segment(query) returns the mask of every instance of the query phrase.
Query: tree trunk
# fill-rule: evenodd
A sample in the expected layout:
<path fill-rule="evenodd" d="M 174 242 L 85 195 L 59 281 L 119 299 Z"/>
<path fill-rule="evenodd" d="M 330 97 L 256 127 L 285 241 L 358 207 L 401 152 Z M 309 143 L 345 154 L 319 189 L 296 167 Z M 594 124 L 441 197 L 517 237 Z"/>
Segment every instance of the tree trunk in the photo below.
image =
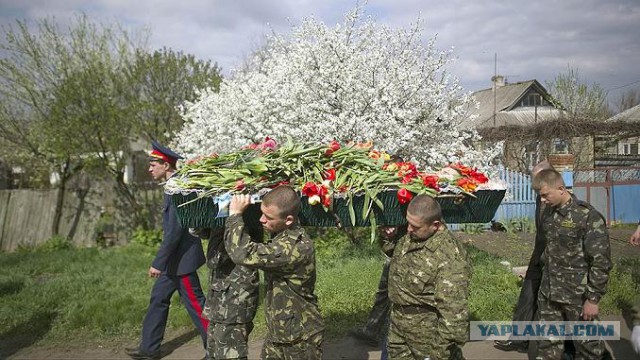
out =
<path fill-rule="evenodd" d="M 73 240 L 77 230 L 80 220 L 85 209 L 86 203 L 86 198 L 89 193 L 90 189 L 90 184 L 88 178 L 85 173 L 80 180 L 78 185 L 75 189 L 74 193 L 78 199 L 78 204 L 75 210 L 73 219 L 67 235 L 67 239 Z"/>
<path fill-rule="evenodd" d="M 52 237 L 59 235 L 60 231 L 60 225 L 62 218 L 62 214 L 64 203 L 64 199 L 66 191 L 66 186 L 69 179 L 71 175 L 69 171 L 70 166 L 68 158 L 64 165 L 62 173 L 60 175 L 60 182 L 58 185 L 58 190 L 56 196 L 56 203 L 54 211 L 52 226 Z"/>
<path fill-rule="evenodd" d="M 124 183 L 122 176 L 118 176 L 116 180 L 116 191 L 125 201 L 128 208 L 123 210 L 127 210 L 133 220 L 132 228 L 141 227 L 145 230 L 149 230 L 152 229 L 151 223 L 145 213 L 144 206 L 139 203 L 137 199 L 133 188 Z"/>

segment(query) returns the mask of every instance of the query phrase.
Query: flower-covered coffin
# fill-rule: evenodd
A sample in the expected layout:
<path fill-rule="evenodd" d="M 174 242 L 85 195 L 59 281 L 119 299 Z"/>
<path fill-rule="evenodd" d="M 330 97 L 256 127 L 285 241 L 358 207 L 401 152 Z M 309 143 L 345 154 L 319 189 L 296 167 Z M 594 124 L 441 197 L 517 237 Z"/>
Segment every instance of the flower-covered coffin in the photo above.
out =
<path fill-rule="evenodd" d="M 445 223 L 486 223 L 491 221 L 505 194 L 505 190 L 480 190 L 475 193 L 475 198 L 468 196 L 440 197 L 436 198 L 441 206 Z M 301 224 L 305 226 L 330 227 L 338 226 L 347 227 L 359 227 L 372 225 L 370 219 L 363 214 L 364 202 L 364 196 L 353 196 L 353 219 L 345 198 L 334 199 L 333 211 L 326 211 L 320 204 L 310 205 L 307 197 L 303 196 L 300 217 Z M 198 198 L 195 193 L 188 195 L 172 194 L 172 202 L 178 206 L 177 211 L 180 222 L 184 227 L 197 228 L 212 228 L 224 226 L 225 217 L 216 217 L 219 210 L 212 197 L 206 197 Z M 376 225 L 399 225 L 406 224 L 406 209 L 409 204 L 400 204 L 397 199 L 396 191 L 391 190 L 377 196 L 385 205 L 384 211 L 377 207 L 372 209 Z M 252 204 L 245 215 L 245 222 L 257 222 L 261 214 L 259 204 Z"/>
<path fill-rule="evenodd" d="M 372 144 L 351 144 L 344 146 L 336 142 L 325 145 L 296 144 L 291 141 L 280 147 L 270 138 L 262 144 L 251 146 L 233 153 L 221 155 L 214 154 L 187 163 L 164 187 L 177 207 L 178 218 L 183 226 L 195 228 L 223 226 L 230 197 L 235 193 L 252 194 L 257 200 L 272 188 L 282 184 L 288 184 L 300 192 L 302 200 L 301 225 L 329 227 L 334 226 L 352 227 L 357 226 L 398 225 L 406 223 L 406 208 L 413 197 L 420 194 L 436 197 L 442 208 L 444 220 L 448 223 L 485 223 L 492 219 L 505 194 L 505 187 L 497 186 L 478 170 L 459 164 L 450 164 L 435 172 L 420 171 L 412 162 L 394 161 L 387 153 L 372 150 Z M 259 202 L 250 206 L 244 220 L 257 222 L 260 216 Z"/>

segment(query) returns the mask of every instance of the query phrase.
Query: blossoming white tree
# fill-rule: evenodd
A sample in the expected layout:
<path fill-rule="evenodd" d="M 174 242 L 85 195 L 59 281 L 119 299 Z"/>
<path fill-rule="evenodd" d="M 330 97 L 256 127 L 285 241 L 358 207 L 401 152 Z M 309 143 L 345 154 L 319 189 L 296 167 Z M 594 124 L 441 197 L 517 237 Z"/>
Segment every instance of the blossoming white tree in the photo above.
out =
<path fill-rule="evenodd" d="M 423 46 L 420 22 L 408 29 L 391 29 L 363 16 L 361 6 L 346 14 L 344 23 L 331 27 L 313 18 L 306 19 L 292 29 L 290 36 L 270 35 L 264 48 L 254 54 L 246 68 L 237 72 L 233 78 L 222 82 L 218 93 L 208 90 L 202 91 L 198 101 L 186 104 L 184 110 L 185 127 L 177 136 L 177 147 L 189 157 L 234 150 L 251 142 L 260 142 L 267 136 L 282 140 L 286 134 L 299 141 L 328 142 L 335 139 L 341 142 L 353 141 L 373 141 L 376 148 L 401 155 L 405 160 L 411 159 L 427 167 L 439 166 L 454 161 L 480 166 L 492 156 L 469 145 L 479 137 L 475 131 L 459 131 L 459 126 L 466 118 L 466 109 L 475 105 L 468 94 L 464 94 L 458 80 L 448 74 L 444 68 L 450 63 L 450 52 L 436 50 L 434 38 Z"/>

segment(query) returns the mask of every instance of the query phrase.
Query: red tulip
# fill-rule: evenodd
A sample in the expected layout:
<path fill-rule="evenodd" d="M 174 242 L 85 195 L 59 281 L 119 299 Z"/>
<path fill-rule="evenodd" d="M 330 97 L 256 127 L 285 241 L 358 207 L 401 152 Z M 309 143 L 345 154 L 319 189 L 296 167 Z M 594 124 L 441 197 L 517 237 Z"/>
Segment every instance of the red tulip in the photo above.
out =
<path fill-rule="evenodd" d="M 406 184 L 410 183 L 413 179 L 415 177 L 413 177 L 409 175 L 406 175 L 401 178 L 401 182 L 402 184 Z"/>
<path fill-rule="evenodd" d="M 433 175 L 427 174 L 422 177 L 424 187 L 425 186 L 439 191 L 438 180 L 439 179 L 437 175 Z"/>
<path fill-rule="evenodd" d="M 243 179 L 238 179 L 240 180 L 237 180 L 234 188 L 235 190 L 240 191 L 244 189 L 245 188 L 245 184 Z"/>
<path fill-rule="evenodd" d="M 308 182 L 303 186 L 302 190 L 301 190 L 303 195 L 310 197 L 318 194 L 318 189 L 316 184 L 312 182 Z"/>
<path fill-rule="evenodd" d="M 458 162 L 457 164 L 452 164 L 449 166 L 457 170 L 463 175 L 469 175 L 473 170 L 473 169 L 469 167 L 462 164 L 463 163 Z"/>
<path fill-rule="evenodd" d="M 482 173 L 477 171 L 475 168 L 469 175 L 472 178 L 479 184 L 482 184 L 488 182 L 488 179 L 485 174 Z"/>
<path fill-rule="evenodd" d="M 328 193 L 328 189 L 325 187 L 321 185 L 317 185 L 316 187 L 317 191 L 317 194 L 321 196 L 321 197 L 326 195 Z"/>
<path fill-rule="evenodd" d="M 322 205 L 326 207 L 328 207 L 330 206 L 332 201 L 332 197 L 331 195 L 327 193 L 325 196 L 322 196 L 321 201 Z"/>
<path fill-rule="evenodd" d="M 400 204 L 405 204 L 409 202 L 410 202 L 413 197 L 413 194 L 409 191 L 408 190 L 403 188 L 404 189 L 399 189 L 397 193 L 397 197 Z"/>
<path fill-rule="evenodd" d="M 325 156 L 331 156 L 333 153 L 341 148 L 340 144 L 335 140 L 333 140 L 328 144 L 328 148 L 325 152 Z"/>
<path fill-rule="evenodd" d="M 324 180 L 328 180 L 332 181 L 336 179 L 336 170 L 332 168 L 333 169 L 326 170 L 323 175 Z"/>

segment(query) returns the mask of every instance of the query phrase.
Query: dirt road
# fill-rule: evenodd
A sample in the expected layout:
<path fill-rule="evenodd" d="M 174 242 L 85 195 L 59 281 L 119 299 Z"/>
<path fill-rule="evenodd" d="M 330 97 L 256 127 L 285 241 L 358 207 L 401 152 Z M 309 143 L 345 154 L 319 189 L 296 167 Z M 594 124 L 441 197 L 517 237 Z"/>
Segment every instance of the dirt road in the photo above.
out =
<path fill-rule="evenodd" d="M 487 232 L 480 234 L 471 234 L 457 233 L 461 239 L 483 250 L 506 258 L 515 266 L 526 264 L 533 248 L 533 234 L 510 234 L 503 232 Z M 119 346 L 109 345 L 101 346 L 95 345 L 71 344 L 64 347 L 45 347 L 33 346 L 22 349 L 10 355 L 9 359 L 23 360 L 30 359 L 128 359 L 121 349 L 126 345 Z M 325 342 L 324 359 L 380 359 L 381 353 L 379 349 L 362 344 L 349 337 Z M 164 359 L 202 359 L 204 355 L 201 346 L 195 338 L 195 333 L 168 335 L 162 350 Z M 468 342 L 463 349 L 466 359 L 527 359 L 526 354 L 503 352 L 494 348 L 491 341 L 483 342 Z M 614 359 L 640 359 L 634 352 L 628 339 L 630 335 L 628 319 L 617 317 L 604 318 L 603 320 L 621 321 L 621 340 L 607 342 Z M 640 248 L 628 245 L 628 240 L 634 229 L 612 229 L 610 233 L 613 259 L 625 257 L 640 257 Z M 262 343 L 261 339 L 251 340 L 250 359 L 258 359 Z"/>
<path fill-rule="evenodd" d="M 129 359 L 120 348 L 83 347 L 79 344 L 71 348 L 39 348 L 35 347 L 24 349 L 13 355 L 9 359 L 21 360 L 34 359 L 84 359 L 88 360 L 109 359 Z M 323 359 L 331 359 L 375 360 L 380 359 L 381 351 L 377 348 L 362 344 L 350 337 L 346 337 L 338 341 L 325 342 Z M 195 333 L 188 333 L 168 339 L 162 349 L 164 359 L 190 359 L 199 360 L 205 356 L 201 346 L 195 339 Z M 470 360 L 493 359 L 527 359 L 527 354 L 512 352 L 505 352 L 495 349 L 491 341 L 468 342 L 463 349 L 465 358 Z M 623 360 L 640 359 L 634 352 L 629 341 L 630 331 L 624 319 L 621 323 L 621 341 L 609 341 L 607 345 L 614 359 Z M 253 340 L 250 344 L 250 359 L 259 359 L 262 340 Z M 618 321 L 622 319 L 613 317 L 604 319 Z"/>

